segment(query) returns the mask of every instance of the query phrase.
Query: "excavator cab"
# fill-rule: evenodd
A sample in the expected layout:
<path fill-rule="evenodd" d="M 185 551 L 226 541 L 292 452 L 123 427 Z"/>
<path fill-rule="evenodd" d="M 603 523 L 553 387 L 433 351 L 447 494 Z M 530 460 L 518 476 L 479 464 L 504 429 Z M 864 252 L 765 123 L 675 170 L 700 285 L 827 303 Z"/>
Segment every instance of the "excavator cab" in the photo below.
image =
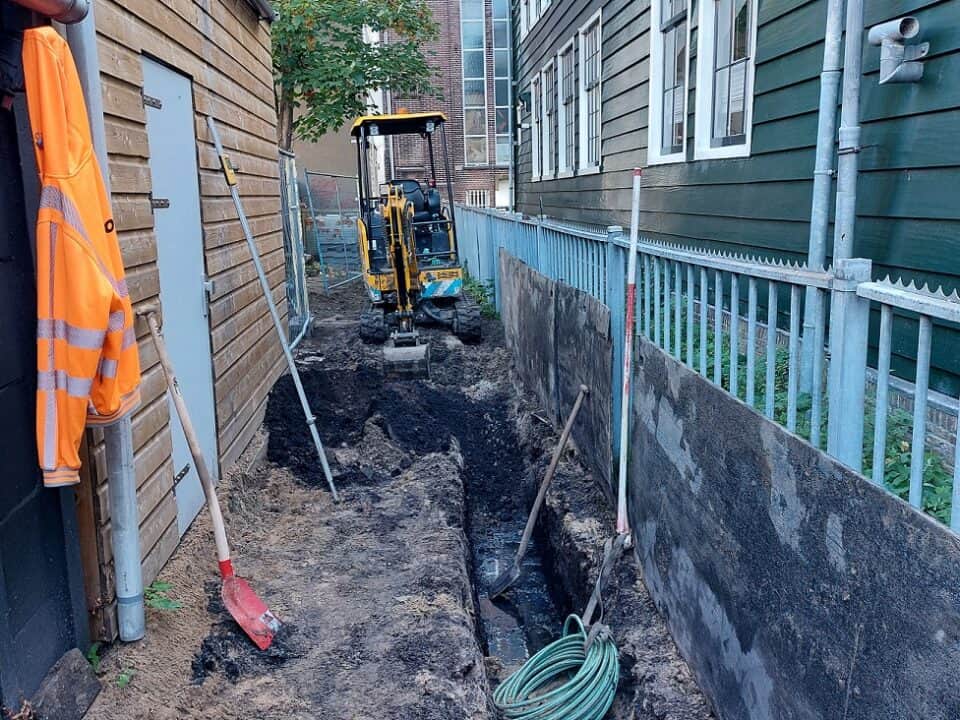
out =
<path fill-rule="evenodd" d="M 357 119 L 351 130 L 357 146 L 359 197 L 358 239 L 362 270 L 371 305 L 361 316 L 360 335 L 365 342 L 383 344 L 387 375 L 422 377 L 429 374 L 429 348 L 417 327 L 426 323 L 449 327 L 463 342 L 475 342 L 481 339 L 480 307 L 463 292 L 463 271 L 458 251 L 450 165 L 445 129 L 446 116 L 439 112 L 363 116 Z M 411 137 L 394 143 L 390 166 L 404 168 L 403 176 L 378 181 L 387 174 L 380 165 L 383 138 L 396 135 Z M 438 176 L 436 151 L 440 149 L 442 176 Z M 415 157 L 401 157 L 405 150 Z"/>

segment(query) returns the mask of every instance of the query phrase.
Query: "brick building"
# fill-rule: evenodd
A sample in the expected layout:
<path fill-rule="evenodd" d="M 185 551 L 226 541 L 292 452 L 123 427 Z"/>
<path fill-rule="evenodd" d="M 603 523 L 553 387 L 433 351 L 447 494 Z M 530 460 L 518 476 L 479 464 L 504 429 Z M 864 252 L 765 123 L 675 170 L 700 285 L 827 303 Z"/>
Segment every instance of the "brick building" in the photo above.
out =
<path fill-rule="evenodd" d="M 510 205 L 511 117 L 510 0 L 426 0 L 440 29 L 438 40 L 425 47 L 438 71 L 434 80 L 442 97 L 387 97 L 384 112 L 434 110 L 442 110 L 449 119 L 447 134 L 453 178 L 455 200 L 469 205 L 506 207 Z M 387 153 L 387 174 L 393 177 L 412 177 L 422 180 L 430 174 L 426 143 L 417 138 L 392 138 Z M 437 158 L 437 175 L 443 178 L 442 155 Z"/>

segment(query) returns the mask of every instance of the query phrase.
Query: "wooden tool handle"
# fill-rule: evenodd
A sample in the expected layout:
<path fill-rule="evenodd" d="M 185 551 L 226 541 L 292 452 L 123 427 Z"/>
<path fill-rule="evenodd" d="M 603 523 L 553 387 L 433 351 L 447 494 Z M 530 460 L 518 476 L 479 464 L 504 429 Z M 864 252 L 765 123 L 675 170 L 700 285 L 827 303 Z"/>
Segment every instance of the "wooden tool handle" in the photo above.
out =
<path fill-rule="evenodd" d="M 146 320 L 155 343 L 164 376 L 199 476 L 207 502 L 212 523 L 221 573 L 225 578 L 233 574 L 229 547 L 226 536 L 223 517 L 213 481 L 204 458 L 200 443 L 178 384 L 171 360 L 161 334 L 156 313 L 152 309 L 146 313 Z"/>

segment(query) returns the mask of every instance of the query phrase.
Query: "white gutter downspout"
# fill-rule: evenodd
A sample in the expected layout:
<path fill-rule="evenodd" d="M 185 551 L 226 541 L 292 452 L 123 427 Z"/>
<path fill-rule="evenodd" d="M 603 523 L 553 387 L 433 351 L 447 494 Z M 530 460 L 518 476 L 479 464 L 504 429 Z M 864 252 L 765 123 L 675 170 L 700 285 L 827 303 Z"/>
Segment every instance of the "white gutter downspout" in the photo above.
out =
<path fill-rule="evenodd" d="M 104 427 L 116 591 L 118 606 L 119 639 L 128 642 L 141 639 L 145 633 L 145 624 L 137 494 L 131 419 L 129 415 L 114 424 Z M 66 35 L 74 57 L 87 106 L 94 148 L 109 196 L 110 192 L 109 169 L 104 125 L 96 31 L 93 7 L 89 7 L 89 12 L 81 23 L 67 26 Z"/>
<path fill-rule="evenodd" d="M 823 267 L 826 262 L 827 240 L 831 199 L 832 182 L 835 174 L 833 166 L 837 108 L 841 76 L 841 43 L 843 24 L 843 0 L 829 0 L 826 19 L 823 66 L 821 77 L 815 168 L 814 172 L 807 266 L 814 270 Z M 822 344 L 822 338 L 816 338 L 816 321 L 823 310 L 820 294 L 813 288 L 806 289 L 803 337 L 803 352 L 801 368 L 801 389 L 808 393 L 812 385 L 813 359 L 817 344 Z"/>
<path fill-rule="evenodd" d="M 838 162 L 838 178 L 836 198 L 836 214 L 833 255 L 834 260 L 852 258 L 856 217 L 856 202 L 861 130 L 859 122 L 859 96 L 862 72 L 863 0 L 847 0 L 843 83 L 843 96 L 839 139 Z"/>

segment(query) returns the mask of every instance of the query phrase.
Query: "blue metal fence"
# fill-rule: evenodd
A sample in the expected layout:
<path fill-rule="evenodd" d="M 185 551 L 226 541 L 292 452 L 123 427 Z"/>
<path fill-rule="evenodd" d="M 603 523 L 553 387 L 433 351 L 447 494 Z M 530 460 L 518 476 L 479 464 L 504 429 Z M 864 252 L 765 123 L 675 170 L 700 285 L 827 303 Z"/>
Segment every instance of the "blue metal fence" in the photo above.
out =
<path fill-rule="evenodd" d="M 872 281 L 870 260 L 844 260 L 826 270 L 744 256 L 735 256 L 641 239 L 638 251 L 636 332 L 738 398 L 860 472 L 869 464 L 869 475 L 876 484 L 899 491 L 884 480 L 889 445 L 891 328 L 894 312 L 918 318 L 917 370 L 913 392 L 913 416 L 909 447 L 909 502 L 960 529 L 960 436 L 942 456 L 943 466 L 952 472 L 952 487 L 937 486 L 929 471 L 930 456 L 927 426 L 931 345 L 935 324 L 960 327 L 960 297 L 888 281 Z M 461 207 L 457 212 L 462 251 L 472 275 L 495 286 L 498 310 L 500 301 L 497 255 L 501 247 L 545 275 L 583 290 L 610 307 L 615 356 L 613 389 L 621 385 L 627 241 L 621 227 L 611 226 L 603 233 L 498 211 Z M 871 310 L 880 312 L 879 354 L 874 393 L 867 393 L 868 328 Z M 814 298 L 816 311 L 807 338 L 800 337 L 804 297 Z M 806 341 L 812 376 L 801 386 L 801 342 Z M 620 393 L 613 393 L 614 428 L 620 423 Z"/>

